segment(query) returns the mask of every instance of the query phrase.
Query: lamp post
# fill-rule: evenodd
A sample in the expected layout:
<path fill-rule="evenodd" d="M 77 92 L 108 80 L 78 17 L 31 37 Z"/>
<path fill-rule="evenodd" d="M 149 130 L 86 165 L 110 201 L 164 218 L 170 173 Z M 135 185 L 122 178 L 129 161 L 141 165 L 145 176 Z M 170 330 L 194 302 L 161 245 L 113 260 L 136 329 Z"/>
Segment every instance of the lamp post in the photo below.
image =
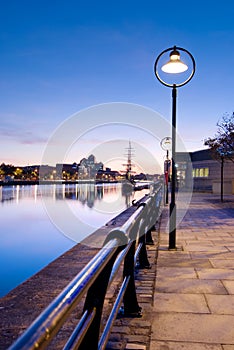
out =
<path fill-rule="evenodd" d="M 217 150 L 218 153 L 221 160 L 221 185 L 220 189 L 221 201 L 222 203 L 224 200 L 223 196 L 224 194 L 224 163 L 225 157 L 227 157 L 230 153 L 224 148 L 226 148 L 225 142 L 224 145 L 220 146 Z"/>
<path fill-rule="evenodd" d="M 166 151 L 166 160 L 164 163 L 164 175 L 165 177 L 164 181 L 166 189 L 165 194 L 165 204 L 168 204 L 168 190 L 169 172 L 169 151 L 171 151 L 171 137 L 166 137 L 161 140 L 160 145 L 163 150 Z"/>
<path fill-rule="evenodd" d="M 154 68 L 154 72 L 159 82 L 168 87 L 172 89 L 172 167 L 171 190 L 170 215 L 169 224 L 169 249 L 176 249 L 176 204 L 175 200 L 176 184 L 176 165 L 175 161 L 176 151 L 176 106 L 177 88 L 183 86 L 189 82 L 192 78 L 195 72 L 195 60 L 190 52 L 183 48 L 174 46 L 167 49 L 161 52 L 158 56 L 155 62 Z M 183 73 L 188 70 L 188 66 L 180 58 L 180 52 L 182 52 L 188 56 L 192 64 L 191 70 L 190 74 Z M 161 71 L 158 70 L 159 62 L 162 57 L 166 57 L 166 55 L 170 50 L 169 61 L 160 67 Z M 182 81 L 178 82 L 177 81 L 178 76 L 182 77 Z M 173 77 L 172 82 L 167 82 L 169 77 Z M 165 78 L 162 76 L 165 72 Z"/>

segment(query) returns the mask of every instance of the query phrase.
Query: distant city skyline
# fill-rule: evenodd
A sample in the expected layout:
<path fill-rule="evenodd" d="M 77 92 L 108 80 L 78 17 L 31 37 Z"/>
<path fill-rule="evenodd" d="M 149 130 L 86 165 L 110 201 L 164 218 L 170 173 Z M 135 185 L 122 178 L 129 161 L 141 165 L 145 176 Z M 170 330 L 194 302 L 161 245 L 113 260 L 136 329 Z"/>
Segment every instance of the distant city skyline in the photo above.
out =
<path fill-rule="evenodd" d="M 57 163 L 53 165 L 37 164 L 35 162 L 31 164 L 23 165 L 24 166 L 17 164 L 0 162 L 0 167 L 4 164 L 7 166 L 11 166 L 18 169 L 20 168 L 24 169 L 31 168 L 45 168 L 47 167 L 56 169 L 57 168 L 63 166 L 74 166 L 74 167 L 79 165 L 83 162 L 91 157 L 94 157 L 94 162 L 100 166 L 96 169 L 100 169 L 102 168 L 105 170 L 110 169 L 110 170 L 119 172 L 121 174 L 125 173 L 127 168 L 127 158 L 123 159 L 116 160 L 113 162 L 113 166 L 112 166 L 112 162 L 110 160 L 107 164 L 103 163 L 101 159 L 96 159 L 96 158 L 95 154 L 90 154 L 86 157 L 82 157 L 79 161 L 77 159 L 67 163 Z M 132 172 L 135 174 L 140 174 L 142 173 L 142 169 L 135 164 L 133 160 L 131 164 L 132 168 Z M 118 169 L 112 167 L 116 165 L 116 164 L 120 164 L 119 165 Z M 61 168 L 60 171 L 58 172 L 61 172 Z"/>
<path fill-rule="evenodd" d="M 178 90 L 177 128 L 187 150 L 192 151 L 204 149 L 204 139 L 215 134 L 217 122 L 225 113 L 233 113 L 233 89 L 234 73 L 233 68 L 234 32 L 234 3 L 230 0 L 219 2 L 197 0 L 191 7 L 183 0 L 178 3 L 170 0 L 165 4 L 149 0 L 143 3 L 139 1 L 120 1 L 116 4 L 108 1 L 82 3 L 72 0 L 68 2 L 61 0 L 56 2 L 21 0 L 2 3 L 0 17 L 0 41 L 1 45 L 0 66 L 1 71 L 0 86 L 1 101 L 0 108 L 0 161 L 9 164 L 27 165 L 33 163 L 40 164 L 51 135 L 71 116 L 90 107 L 107 103 L 117 102 L 134 104 L 154 110 L 171 124 L 171 91 L 159 83 L 154 76 L 153 67 L 156 58 L 161 51 L 174 45 L 184 47 L 192 53 L 196 61 L 197 67 L 195 75 L 190 83 Z M 153 139 L 132 129 L 129 135 L 127 129 L 113 127 L 110 132 L 111 125 L 105 135 L 88 129 L 86 134 L 80 136 L 77 148 L 72 145 L 64 160 L 69 160 L 76 148 L 77 158 L 87 157 L 95 148 L 100 149 L 107 141 L 115 153 L 116 141 L 128 142 L 129 137 L 140 148 L 145 148 L 145 153 L 141 152 L 142 159 L 137 160 L 138 164 L 148 172 L 154 173 L 158 168 L 162 169 L 164 153 L 159 148 L 160 139 Z M 111 148 L 105 158 L 117 167 L 124 158 L 120 150 L 119 161 L 111 159 Z M 80 126 L 87 121 L 80 119 Z M 109 121 L 115 121 L 110 114 Z"/>

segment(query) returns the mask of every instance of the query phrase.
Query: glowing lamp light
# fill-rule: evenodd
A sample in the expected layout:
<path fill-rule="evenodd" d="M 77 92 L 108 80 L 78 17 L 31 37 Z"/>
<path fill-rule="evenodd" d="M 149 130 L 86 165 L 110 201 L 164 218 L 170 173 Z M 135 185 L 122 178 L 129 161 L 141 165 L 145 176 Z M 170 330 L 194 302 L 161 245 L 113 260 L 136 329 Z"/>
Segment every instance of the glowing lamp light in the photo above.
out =
<path fill-rule="evenodd" d="M 188 68 L 188 66 L 180 60 L 180 55 L 179 51 L 175 50 L 177 49 L 175 47 L 172 52 L 171 50 L 170 56 L 170 60 L 165 64 L 161 67 L 162 71 L 166 73 L 173 73 L 173 74 L 185 72 Z"/>

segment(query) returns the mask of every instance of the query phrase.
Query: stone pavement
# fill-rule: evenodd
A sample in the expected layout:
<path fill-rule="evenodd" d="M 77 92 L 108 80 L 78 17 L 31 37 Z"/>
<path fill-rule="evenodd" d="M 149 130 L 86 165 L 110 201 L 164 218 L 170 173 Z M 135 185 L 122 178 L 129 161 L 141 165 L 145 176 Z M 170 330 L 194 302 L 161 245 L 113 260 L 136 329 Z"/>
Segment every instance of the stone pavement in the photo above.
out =
<path fill-rule="evenodd" d="M 218 195 L 195 193 L 183 219 L 177 228 L 177 251 L 168 251 L 168 207 L 164 208 L 159 226 L 153 234 L 156 244 L 148 247 L 148 257 L 152 266 L 152 270 L 137 270 L 136 275 L 136 283 L 138 300 L 143 312 L 143 317 L 139 319 L 117 319 L 108 344 L 107 349 L 161 350 L 234 350 L 234 196 L 225 196 L 225 202 L 221 203 Z M 177 216 L 179 217 L 182 209 L 178 207 Z"/>
<path fill-rule="evenodd" d="M 224 203 L 220 203 L 219 197 L 211 194 L 197 194 L 193 195 L 192 201 L 186 214 L 177 229 L 177 251 L 168 251 L 168 230 L 167 226 L 168 220 L 167 214 L 168 210 L 164 210 L 161 221 L 157 265 L 157 272 L 154 296 L 150 319 L 152 326 L 151 331 L 150 350 L 234 350 L 234 196 L 227 196 Z"/>

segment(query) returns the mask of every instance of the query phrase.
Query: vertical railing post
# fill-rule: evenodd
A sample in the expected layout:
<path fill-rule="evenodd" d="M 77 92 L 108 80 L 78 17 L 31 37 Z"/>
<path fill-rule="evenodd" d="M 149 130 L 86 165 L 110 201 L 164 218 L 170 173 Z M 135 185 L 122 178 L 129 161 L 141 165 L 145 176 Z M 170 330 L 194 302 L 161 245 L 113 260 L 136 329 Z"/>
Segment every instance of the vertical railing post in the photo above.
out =
<path fill-rule="evenodd" d="M 139 243 L 142 244 L 141 247 L 141 249 L 138 256 L 138 263 L 137 267 L 141 269 L 146 268 L 148 269 L 151 268 L 148 258 L 147 254 L 146 243 L 146 235 L 144 234 L 139 237 Z"/>
<path fill-rule="evenodd" d="M 126 288 L 125 294 L 123 299 L 124 307 L 124 316 L 132 316 L 141 317 L 141 308 L 138 303 L 137 298 L 135 285 L 134 270 L 135 267 L 134 262 L 134 258 L 136 241 L 135 240 L 128 244 L 132 244 L 126 256 L 124 261 L 124 265 L 123 278 L 128 277 L 130 277 L 127 289 Z"/>
<path fill-rule="evenodd" d="M 81 343 L 78 350 L 98 349 L 98 344 L 100 328 L 103 306 L 106 293 L 112 268 L 116 258 L 122 248 L 118 247 L 112 257 L 103 270 L 89 289 L 86 298 L 83 311 L 85 312 L 87 310 L 90 314 L 94 308 L 96 312 L 94 318 Z"/>
<path fill-rule="evenodd" d="M 148 216 L 150 216 L 150 206 L 146 205 L 144 209 L 145 210 L 144 215 L 144 219 L 143 217 L 142 222 L 139 229 L 139 236 L 138 241 L 141 246 L 141 248 L 138 255 L 138 261 L 137 268 L 142 269 L 151 267 L 149 262 L 148 259 L 146 245 L 146 232 L 147 226 Z"/>
<path fill-rule="evenodd" d="M 146 233 L 146 245 L 154 245 L 154 242 L 152 236 L 152 230 L 154 229 L 154 225 L 153 227 L 149 229 Z"/>

